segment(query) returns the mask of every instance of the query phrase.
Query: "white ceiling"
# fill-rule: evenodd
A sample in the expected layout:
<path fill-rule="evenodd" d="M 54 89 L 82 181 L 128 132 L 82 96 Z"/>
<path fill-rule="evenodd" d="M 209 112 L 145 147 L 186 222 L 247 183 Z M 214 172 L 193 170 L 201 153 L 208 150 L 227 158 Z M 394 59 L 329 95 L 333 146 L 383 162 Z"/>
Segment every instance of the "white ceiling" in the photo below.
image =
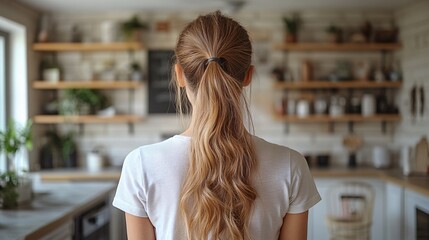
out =
<path fill-rule="evenodd" d="M 80 12 L 131 11 L 200 11 L 220 9 L 224 9 L 228 7 L 228 2 L 246 1 L 243 10 L 256 11 L 278 11 L 315 10 L 315 9 L 326 10 L 351 9 L 356 10 L 393 10 L 407 5 L 417 0 L 17 0 L 36 9 L 48 12 L 63 12 L 76 13 Z"/>

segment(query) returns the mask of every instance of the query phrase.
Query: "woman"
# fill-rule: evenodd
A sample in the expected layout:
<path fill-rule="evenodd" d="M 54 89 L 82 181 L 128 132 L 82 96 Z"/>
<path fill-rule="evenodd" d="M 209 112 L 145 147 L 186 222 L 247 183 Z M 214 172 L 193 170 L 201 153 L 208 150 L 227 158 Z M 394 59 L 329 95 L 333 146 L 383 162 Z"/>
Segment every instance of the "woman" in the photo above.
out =
<path fill-rule="evenodd" d="M 243 112 L 248 111 L 242 92 L 244 87 L 250 84 L 254 68 L 251 64 L 252 47 L 248 35 L 245 29 L 232 19 L 224 16 L 218 11 L 198 18 L 189 24 L 181 33 L 175 50 L 176 60 L 174 67 L 179 98 L 185 92 L 192 106 L 192 115 L 189 127 L 185 132 L 159 143 L 140 147 L 133 151 L 126 157 L 113 205 L 124 211 L 126 215 L 128 239 L 237 239 L 241 240 L 306 239 L 308 213 L 308 209 L 318 202 L 320 198 L 304 158 L 297 152 L 289 148 L 269 143 L 248 133 L 243 122 Z M 178 100 L 180 112 L 182 101 Z"/>

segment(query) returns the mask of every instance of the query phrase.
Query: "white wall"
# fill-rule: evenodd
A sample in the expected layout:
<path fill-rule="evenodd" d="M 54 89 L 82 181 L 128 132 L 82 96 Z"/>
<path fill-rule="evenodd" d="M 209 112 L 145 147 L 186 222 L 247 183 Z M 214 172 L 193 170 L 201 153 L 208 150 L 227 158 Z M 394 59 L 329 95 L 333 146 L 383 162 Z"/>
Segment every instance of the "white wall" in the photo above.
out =
<path fill-rule="evenodd" d="M 23 125 L 38 107 L 38 97 L 36 93 L 34 96 L 30 83 L 30 79 L 33 79 L 37 70 L 37 60 L 32 51 L 30 51 L 34 36 L 38 17 L 37 12 L 13 1 L 0 0 L 0 29 L 9 33 L 10 39 L 10 64 L 10 77 L 5 80 L 9 82 L 9 94 L 10 98 L 8 104 L 10 108 L 10 118 Z M 24 150 L 22 157 L 17 165 L 25 169 L 29 169 L 32 159 L 36 159 L 35 155 L 30 154 L 30 161 L 28 161 L 27 152 Z M 37 142 L 38 131 L 32 131 L 35 137 L 34 142 Z"/>
<path fill-rule="evenodd" d="M 398 146 L 415 145 L 421 136 L 429 136 L 429 46 L 429 1 L 419 1 L 418 3 L 400 10 L 395 14 L 401 29 L 401 37 L 403 48 L 401 55 L 402 61 L 402 66 L 405 80 L 400 99 L 401 109 L 404 114 L 402 123 L 398 128 L 395 138 L 395 142 Z M 425 97 L 425 107 L 423 116 L 419 113 L 413 119 L 410 113 L 411 109 L 411 100 L 410 93 L 413 86 L 424 87 Z M 420 109 L 420 104 L 418 101 L 417 108 Z"/>
<path fill-rule="evenodd" d="M 342 139 L 348 132 L 346 124 L 336 124 L 334 133 L 329 133 L 327 124 L 294 124 L 290 126 L 289 133 L 285 133 L 285 127 L 283 123 L 275 121 L 272 116 L 273 97 L 282 93 L 272 89 L 273 80 L 270 76 L 270 71 L 273 66 L 281 64 L 283 56 L 281 52 L 272 49 L 273 44 L 283 41 L 283 24 L 281 19 L 284 14 L 258 12 L 244 12 L 234 17 L 240 21 L 250 32 L 254 41 L 255 52 L 261 49 L 268 51 L 269 57 L 268 63 L 254 62 L 257 72 L 252 85 L 251 94 L 251 104 L 256 133 L 268 140 L 295 148 L 301 152 L 314 154 L 322 152 L 334 153 L 334 163 L 345 165 L 347 161 L 347 152 L 342 145 Z M 134 135 L 129 135 L 126 124 L 106 125 L 86 125 L 84 134 L 80 139 L 80 143 L 82 154 L 97 146 L 104 146 L 106 152 L 114 165 L 120 165 L 126 153 L 139 145 L 152 143 L 161 140 L 161 134 L 178 133 L 183 130 L 177 118 L 173 116 L 150 115 L 146 116 L 146 120 L 136 125 Z M 397 15 L 391 12 L 367 12 L 354 11 L 332 12 L 307 11 L 302 13 L 304 25 L 300 35 L 301 41 L 323 41 L 325 29 L 329 24 L 334 23 L 342 27 L 357 27 L 366 20 L 370 20 L 376 27 L 388 25 Z M 381 124 L 377 123 L 363 123 L 355 124 L 355 132 L 364 138 L 365 144 L 359 156 L 360 162 L 369 162 L 371 148 L 374 144 L 386 145 L 394 150 L 401 141 L 398 137 L 405 136 L 410 143 L 416 140 L 408 131 L 407 117 L 399 126 L 389 124 L 387 133 L 382 133 Z M 53 16 L 58 32 L 59 40 L 66 41 L 70 38 L 70 29 L 76 23 L 86 33 L 94 33 L 90 39 L 97 40 L 101 22 L 108 19 L 118 21 L 123 21 L 133 13 L 107 13 L 98 15 L 72 15 L 62 14 Z M 178 33 L 185 23 L 195 17 L 197 13 L 151 13 L 140 12 L 141 19 L 148 20 L 152 24 L 158 20 L 170 20 L 172 30 L 168 33 L 156 33 L 152 30 L 145 37 L 144 43 L 150 48 L 164 47 L 173 47 Z M 319 63 L 321 69 L 328 70 L 337 59 L 349 59 L 353 61 L 366 60 L 376 62 L 380 60 L 381 55 L 377 53 L 292 53 L 289 58 L 289 62 L 295 76 L 299 74 L 299 64 L 302 59 L 309 57 Z M 91 54 L 68 53 L 60 55 L 60 59 L 69 74 L 79 74 L 79 62 L 83 59 L 92 59 L 99 62 L 103 59 L 112 58 L 122 67 L 128 66 L 127 53 L 117 53 L 111 54 L 103 53 Z M 134 105 L 136 112 L 146 115 L 147 95 L 144 88 L 136 91 Z M 118 110 L 127 110 L 128 95 L 125 90 L 112 93 Z M 405 89 L 409 84 L 409 68 L 404 63 Z M 399 93 L 398 98 L 400 105 L 401 111 L 406 111 L 406 102 Z M 146 62 L 146 52 L 137 53 Z M 409 51 L 406 42 L 403 53 Z M 404 23 L 400 20 L 401 28 Z M 75 77 L 69 75 L 70 80 Z"/>

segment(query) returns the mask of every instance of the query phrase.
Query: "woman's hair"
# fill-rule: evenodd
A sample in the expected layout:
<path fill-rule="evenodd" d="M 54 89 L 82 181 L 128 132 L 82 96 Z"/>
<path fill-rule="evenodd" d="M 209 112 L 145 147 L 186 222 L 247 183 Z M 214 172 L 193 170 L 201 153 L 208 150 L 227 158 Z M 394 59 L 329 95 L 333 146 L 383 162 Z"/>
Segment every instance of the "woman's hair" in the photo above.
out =
<path fill-rule="evenodd" d="M 234 20 L 223 15 L 219 11 L 199 17 L 190 23 L 180 34 L 175 51 L 176 63 L 182 67 L 187 86 L 193 98 L 193 116 L 190 149 L 190 163 L 181 192 L 180 203 L 181 212 L 186 224 L 187 238 L 200 240 L 209 238 L 216 239 L 250 239 L 248 226 L 253 205 L 257 195 L 255 188 L 251 185 L 251 177 L 256 167 L 257 163 L 251 136 L 244 125 L 243 112 L 249 113 L 246 102 L 242 94 L 243 82 L 251 63 L 252 47 L 246 30 Z M 178 110 L 182 111 L 180 98 L 183 93 L 178 87 Z"/>

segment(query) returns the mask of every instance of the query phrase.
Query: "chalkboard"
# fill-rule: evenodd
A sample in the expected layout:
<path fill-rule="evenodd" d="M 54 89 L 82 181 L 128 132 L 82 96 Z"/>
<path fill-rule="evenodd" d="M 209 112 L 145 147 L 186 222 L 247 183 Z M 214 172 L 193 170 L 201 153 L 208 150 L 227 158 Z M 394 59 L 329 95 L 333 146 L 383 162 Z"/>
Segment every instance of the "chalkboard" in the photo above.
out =
<path fill-rule="evenodd" d="M 175 102 L 175 91 L 170 89 L 172 61 L 174 54 L 174 50 L 149 50 L 148 55 L 148 110 L 149 114 L 154 113 L 176 113 Z"/>

